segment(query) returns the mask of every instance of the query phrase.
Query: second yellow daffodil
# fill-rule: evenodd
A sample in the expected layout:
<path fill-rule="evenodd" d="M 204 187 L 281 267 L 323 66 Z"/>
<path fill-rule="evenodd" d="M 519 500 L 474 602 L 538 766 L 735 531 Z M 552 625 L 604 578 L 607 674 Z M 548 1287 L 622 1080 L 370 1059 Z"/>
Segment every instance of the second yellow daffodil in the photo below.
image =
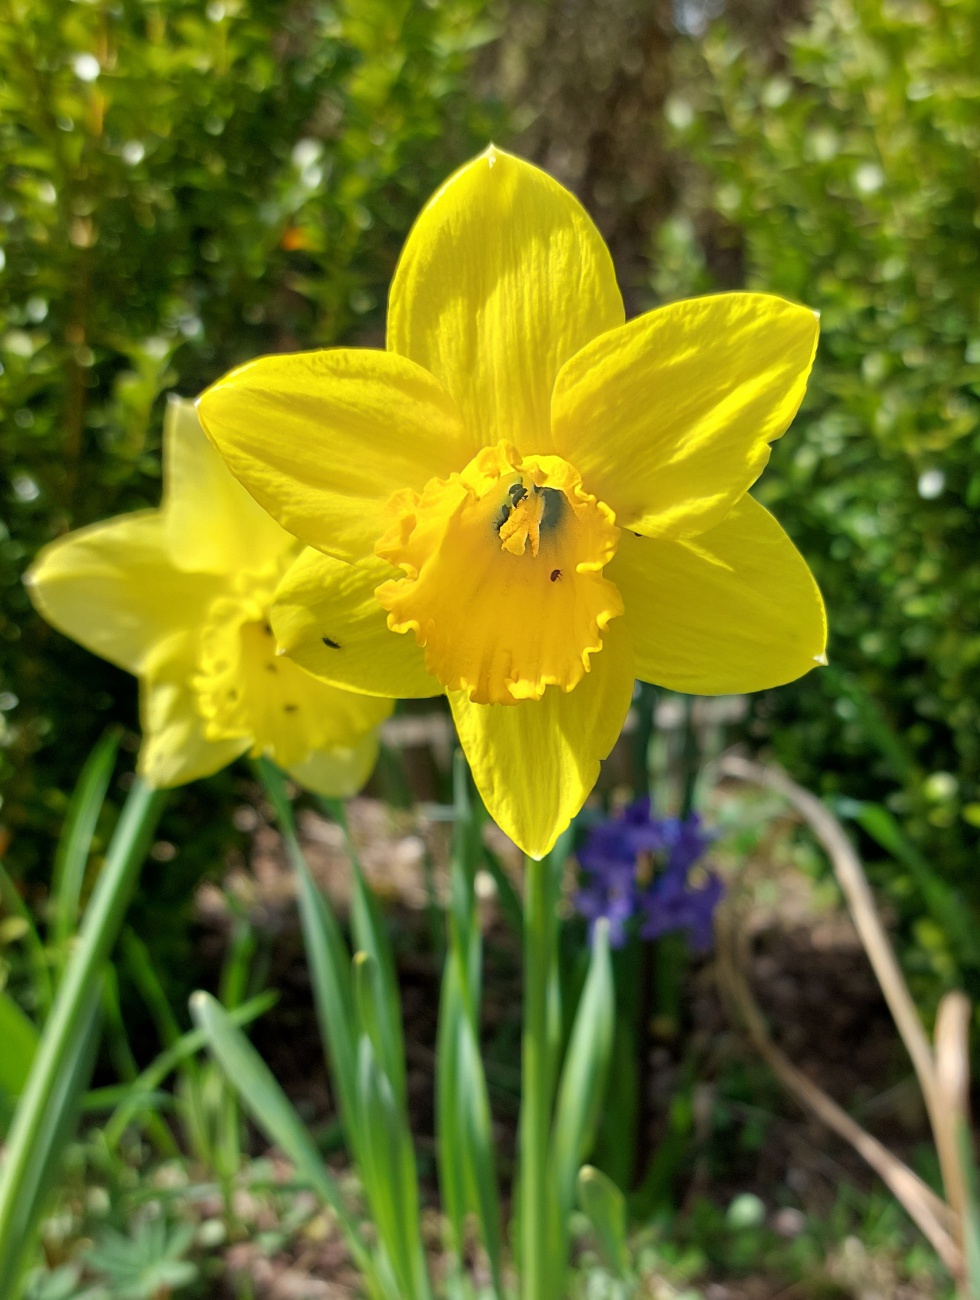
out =
<path fill-rule="evenodd" d="M 271 620 L 281 649 L 324 679 L 369 694 L 412 698 L 447 691 L 461 741 L 490 813 L 528 854 L 541 856 L 582 805 L 626 718 L 636 676 L 674 690 L 703 694 L 752 691 L 790 681 L 824 660 L 826 626 L 822 600 L 806 565 L 777 521 L 747 494 L 801 403 L 819 328 L 814 312 L 769 295 L 736 293 L 671 304 L 626 323 L 612 262 L 599 233 L 575 198 L 540 170 L 492 148 L 453 176 L 428 203 L 406 242 L 390 292 L 387 351 L 344 349 L 259 359 L 228 374 L 199 400 L 202 422 L 234 473 L 283 526 L 310 546 L 279 588 Z"/>
<path fill-rule="evenodd" d="M 258 506 L 233 477 L 205 437 L 192 404 L 173 400 L 168 408 L 164 439 L 164 500 L 160 509 L 139 511 L 78 530 L 44 547 L 25 579 L 35 605 L 51 624 L 95 653 L 138 676 L 143 737 L 138 769 L 149 785 L 167 788 L 212 774 L 245 752 L 269 755 L 309 788 L 335 797 L 355 793 L 368 777 L 377 755 L 376 726 L 391 710 L 391 701 L 352 693 L 315 678 L 294 662 L 277 655 L 269 614 L 277 586 L 303 548 Z"/>

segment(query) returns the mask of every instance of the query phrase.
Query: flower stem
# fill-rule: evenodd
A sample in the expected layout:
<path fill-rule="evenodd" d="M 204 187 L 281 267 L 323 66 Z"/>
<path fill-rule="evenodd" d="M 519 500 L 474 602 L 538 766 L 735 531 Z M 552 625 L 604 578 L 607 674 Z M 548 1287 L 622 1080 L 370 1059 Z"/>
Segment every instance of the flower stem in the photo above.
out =
<path fill-rule="evenodd" d="M 166 792 L 154 791 L 136 780 L 128 797 L 83 920 L 74 950 L 68 961 L 10 1129 L 0 1176 L 0 1281 L 16 1276 L 17 1266 L 30 1240 L 39 1209 L 37 1180 L 38 1164 L 48 1162 L 43 1140 L 53 1118 L 52 1110 L 66 1104 L 65 1079 L 75 1070 L 80 1026 L 89 1023 L 93 993 L 97 999 L 102 969 L 111 952 L 164 803 Z"/>
<path fill-rule="evenodd" d="M 520 1124 L 521 1297 L 525 1300 L 547 1300 L 551 1292 L 553 1262 L 550 1257 L 548 1166 L 551 1101 L 551 1076 L 548 1025 L 548 994 L 557 931 L 552 908 L 550 863 L 525 860 L 524 958 L 524 1016 L 522 1042 L 522 1098 Z"/>

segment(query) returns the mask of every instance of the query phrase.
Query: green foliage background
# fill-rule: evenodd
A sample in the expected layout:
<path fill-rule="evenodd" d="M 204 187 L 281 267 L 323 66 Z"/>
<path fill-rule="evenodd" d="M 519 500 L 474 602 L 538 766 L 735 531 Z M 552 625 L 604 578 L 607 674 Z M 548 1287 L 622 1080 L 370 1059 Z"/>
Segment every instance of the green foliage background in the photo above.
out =
<path fill-rule="evenodd" d="M 757 489 L 807 556 L 824 590 L 831 618 L 830 669 L 760 701 L 784 761 L 811 785 L 857 797 L 884 798 L 932 863 L 976 907 L 977 827 L 980 823 L 980 523 L 980 6 L 971 0 L 817 0 L 808 25 L 790 35 L 785 61 L 762 60 L 722 26 L 683 51 L 681 81 L 667 107 L 674 146 L 686 160 L 681 203 L 658 233 L 658 289 L 669 294 L 715 287 L 707 253 L 712 244 L 738 248 L 745 284 L 805 302 L 821 311 L 821 345 L 804 408 Z M 917 925 L 920 945 L 946 977 L 950 975 L 945 938 L 927 919 Z M 924 902 L 908 877 L 891 866 L 885 881 L 910 913 L 922 916 Z"/>

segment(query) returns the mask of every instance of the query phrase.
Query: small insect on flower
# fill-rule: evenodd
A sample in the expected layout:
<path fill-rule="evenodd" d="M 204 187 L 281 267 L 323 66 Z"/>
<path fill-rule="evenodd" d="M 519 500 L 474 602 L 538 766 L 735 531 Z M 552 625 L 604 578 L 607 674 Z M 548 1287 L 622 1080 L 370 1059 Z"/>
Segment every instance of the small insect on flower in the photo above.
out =
<path fill-rule="evenodd" d="M 710 695 L 766 689 L 793 680 L 824 661 L 826 622 L 820 594 L 801 556 L 774 518 L 748 494 L 802 400 L 819 333 L 815 312 L 771 295 L 739 292 L 676 302 L 627 322 L 609 251 L 579 201 L 542 171 L 493 147 L 451 177 L 426 205 L 407 239 L 391 286 L 385 350 L 340 348 L 260 359 L 232 371 L 201 396 L 201 421 L 233 472 L 281 524 L 311 547 L 281 587 L 271 616 L 279 642 L 293 659 L 334 683 L 371 694 L 410 698 L 447 692 L 463 748 L 487 807 L 504 830 L 532 857 L 546 853 L 586 799 L 628 713 L 635 677 L 678 691 Z M 323 629 L 352 651 L 336 655 Z"/>

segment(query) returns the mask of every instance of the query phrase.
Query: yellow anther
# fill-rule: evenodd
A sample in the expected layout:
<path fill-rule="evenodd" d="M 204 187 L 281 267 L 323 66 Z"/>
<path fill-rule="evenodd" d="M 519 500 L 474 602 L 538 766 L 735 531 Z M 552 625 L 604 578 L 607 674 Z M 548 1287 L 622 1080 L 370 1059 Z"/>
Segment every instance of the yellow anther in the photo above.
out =
<path fill-rule="evenodd" d="M 544 505 L 544 496 L 540 491 L 533 489 L 523 496 L 512 509 L 507 519 L 501 526 L 499 532 L 502 548 L 515 556 L 524 555 L 528 540 L 530 540 L 532 557 L 538 556 L 540 541 L 540 528 Z"/>

